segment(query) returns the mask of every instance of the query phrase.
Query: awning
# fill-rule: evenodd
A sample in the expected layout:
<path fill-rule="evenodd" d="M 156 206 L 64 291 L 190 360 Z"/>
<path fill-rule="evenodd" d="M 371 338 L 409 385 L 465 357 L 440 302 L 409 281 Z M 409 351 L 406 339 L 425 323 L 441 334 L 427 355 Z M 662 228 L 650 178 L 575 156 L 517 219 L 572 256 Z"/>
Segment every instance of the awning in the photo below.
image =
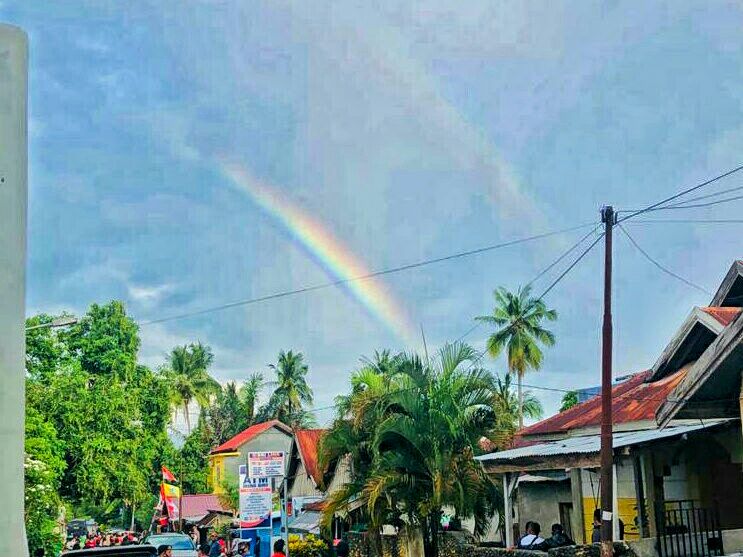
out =
<path fill-rule="evenodd" d="M 587 436 L 570 437 L 557 441 L 546 442 L 504 451 L 496 452 L 476 457 L 483 465 L 488 472 L 495 473 L 503 471 L 530 470 L 552 470 L 563 468 L 598 465 L 598 455 L 600 448 L 600 435 L 591 435 Z M 688 433 L 713 427 L 731 421 L 727 419 L 717 419 L 678 425 L 673 425 L 663 429 L 652 429 L 628 432 L 615 432 L 613 436 L 613 445 L 614 449 L 645 444 L 662 439 L 675 437 Z M 506 466 L 511 470 L 500 469 Z M 568 466 L 572 461 L 575 466 Z M 566 456 L 573 459 L 571 462 Z"/>
<path fill-rule="evenodd" d="M 288 526 L 290 533 L 297 533 L 304 534 L 309 533 L 316 534 L 320 534 L 319 522 L 320 524 L 321 513 L 313 511 L 305 511 L 289 522 Z"/>

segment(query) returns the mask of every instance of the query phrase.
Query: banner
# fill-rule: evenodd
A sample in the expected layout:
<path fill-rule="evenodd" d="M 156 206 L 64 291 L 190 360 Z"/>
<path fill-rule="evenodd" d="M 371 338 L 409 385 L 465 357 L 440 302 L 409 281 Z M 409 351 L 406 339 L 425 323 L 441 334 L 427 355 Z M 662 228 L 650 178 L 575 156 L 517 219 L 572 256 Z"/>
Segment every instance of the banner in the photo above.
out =
<path fill-rule="evenodd" d="M 279 477 L 284 475 L 284 451 L 276 451 L 272 452 L 248 452 L 248 476 L 251 478 L 264 478 Z"/>
<path fill-rule="evenodd" d="M 239 494 L 239 510 L 240 528 L 265 528 L 271 526 L 272 497 L 272 490 L 269 478 L 254 478 L 246 477 L 240 487 Z"/>

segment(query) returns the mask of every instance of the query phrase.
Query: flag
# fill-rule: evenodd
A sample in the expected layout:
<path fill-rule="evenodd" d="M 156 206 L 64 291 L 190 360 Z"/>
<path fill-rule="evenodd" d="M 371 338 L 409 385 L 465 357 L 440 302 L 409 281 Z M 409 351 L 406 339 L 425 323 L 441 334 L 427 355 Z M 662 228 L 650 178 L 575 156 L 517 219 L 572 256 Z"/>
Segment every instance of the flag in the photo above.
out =
<path fill-rule="evenodd" d="M 163 464 L 162 469 L 162 477 L 164 482 L 177 482 L 177 480 L 173 473 L 165 466 Z"/>
<path fill-rule="evenodd" d="M 164 502 L 168 518 L 172 521 L 176 521 L 180 519 L 179 505 L 179 501 L 181 494 L 180 488 L 163 482 L 161 485 L 161 496 Z"/>

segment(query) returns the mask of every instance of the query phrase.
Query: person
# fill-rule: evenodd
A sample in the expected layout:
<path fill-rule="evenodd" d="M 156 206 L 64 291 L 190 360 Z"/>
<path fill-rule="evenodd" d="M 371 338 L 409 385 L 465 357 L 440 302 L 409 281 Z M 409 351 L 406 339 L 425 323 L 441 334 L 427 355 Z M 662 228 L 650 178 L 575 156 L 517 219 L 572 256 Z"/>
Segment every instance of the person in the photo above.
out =
<path fill-rule="evenodd" d="M 527 533 L 519 542 L 518 549 L 535 549 L 535 546 L 542 544 L 545 540 L 539 536 L 541 528 L 538 522 L 533 521 L 528 523 Z"/>
<path fill-rule="evenodd" d="M 209 557 L 210 550 L 210 546 L 208 543 L 204 543 L 199 546 L 198 549 L 199 552 L 198 557 Z"/>
<path fill-rule="evenodd" d="M 532 523 L 531 521 L 527 521 L 525 525 L 524 534 L 521 536 L 516 544 L 516 547 L 520 547 L 522 541 L 525 537 L 529 535 Z"/>
<path fill-rule="evenodd" d="M 200 541 L 200 536 L 198 528 L 194 525 L 191 530 L 190 535 L 191 538 L 194 543 L 198 546 L 198 545 Z"/>
<path fill-rule="evenodd" d="M 349 557 L 350 549 L 349 545 L 346 540 L 342 539 L 336 546 L 336 557 Z"/>
<path fill-rule="evenodd" d="M 553 548 L 574 545 L 576 543 L 565 534 L 563 526 L 558 523 L 554 523 L 551 528 L 551 537 L 547 539 L 536 548 L 542 551 L 547 551 Z"/>
<path fill-rule="evenodd" d="M 209 557 L 219 557 L 221 553 L 221 547 L 217 538 L 216 532 L 212 531 L 209 536 L 210 542 L 211 540 L 210 546 Z"/>
<path fill-rule="evenodd" d="M 591 543 L 597 543 L 601 541 L 601 525 L 602 521 L 601 516 L 601 509 L 595 509 L 593 516 L 593 529 L 591 539 Z M 623 521 L 619 518 L 619 540 L 624 540 L 624 525 Z"/>
<path fill-rule="evenodd" d="M 238 555 L 239 551 L 239 546 L 241 542 L 240 538 L 239 538 L 237 533 L 233 532 L 231 535 L 231 545 L 230 547 L 231 555 L 235 556 Z"/>
<path fill-rule="evenodd" d="M 286 557 L 285 550 L 284 552 L 285 543 L 283 539 L 278 539 L 273 546 L 273 551 L 272 557 Z"/>
<path fill-rule="evenodd" d="M 254 546 L 254 557 L 260 557 L 261 549 L 261 538 L 257 535 L 256 538 Z"/>
<path fill-rule="evenodd" d="M 164 544 L 159 546 L 158 547 L 157 549 L 158 557 L 172 557 L 172 547 L 169 545 Z"/>

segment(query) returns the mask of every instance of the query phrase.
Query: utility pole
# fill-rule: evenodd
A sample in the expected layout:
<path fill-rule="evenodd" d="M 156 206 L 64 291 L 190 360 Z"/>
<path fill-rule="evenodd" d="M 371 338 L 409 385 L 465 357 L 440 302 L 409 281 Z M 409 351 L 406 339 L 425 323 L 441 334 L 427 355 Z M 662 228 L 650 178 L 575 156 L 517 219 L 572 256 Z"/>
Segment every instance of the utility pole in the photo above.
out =
<path fill-rule="evenodd" d="M 602 333 L 602 370 L 601 393 L 602 410 L 601 429 L 600 462 L 601 516 L 601 557 L 613 557 L 613 530 L 612 521 L 619 518 L 613 516 L 613 452 L 612 389 L 612 341 L 613 336 L 611 307 L 612 297 L 612 232 L 617 218 L 612 206 L 604 206 L 601 211 L 601 217 L 605 228 L 604 307 Z"/>

